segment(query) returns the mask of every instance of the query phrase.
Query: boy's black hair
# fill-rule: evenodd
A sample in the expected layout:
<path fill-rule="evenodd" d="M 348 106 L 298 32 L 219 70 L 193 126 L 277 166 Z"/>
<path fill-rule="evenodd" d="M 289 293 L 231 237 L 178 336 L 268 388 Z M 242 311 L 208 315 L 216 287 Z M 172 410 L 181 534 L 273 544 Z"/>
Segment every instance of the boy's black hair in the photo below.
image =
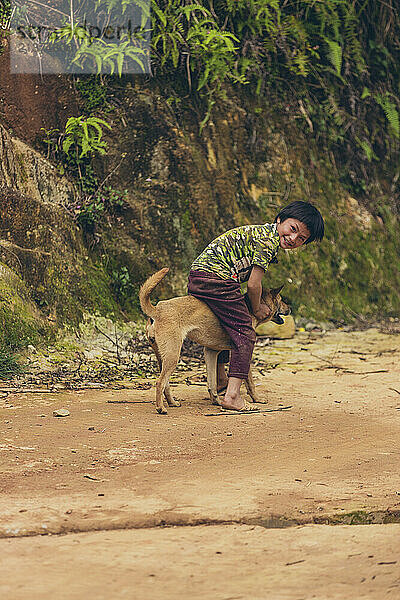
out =
<path fill-rule="evenodd" d="M 307 244 L 315 240 L 321 241 L 324 235 L 324 221 L 319 211 L 311 203 L 300 201 L 294 201 L 282 209 L 275 218 L 275 223 L 279 217 L 281 223 L 290 218 L 296 219 L 306 225 L 310 233 L 310 236 L 305 243 Z"/>

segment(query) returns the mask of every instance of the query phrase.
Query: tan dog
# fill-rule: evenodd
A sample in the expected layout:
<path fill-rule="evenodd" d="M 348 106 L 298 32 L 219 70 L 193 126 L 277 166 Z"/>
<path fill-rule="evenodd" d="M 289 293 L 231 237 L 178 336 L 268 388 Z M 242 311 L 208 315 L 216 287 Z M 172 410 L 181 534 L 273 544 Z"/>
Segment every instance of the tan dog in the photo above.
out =
<path fill-rule="evenodd" d="M 141 288 L 139 294 L 140 305 L 144 313 L 150 317 L 146 327 L 146 334 L 158 360 L 161 373 L 156 385 L 156 411 L 162 414 L 168 413 L 163 401 L 164 394 L 169 406 L 180 406 L 179 402 L 172 397 L 169 386 L 169 378 L 177 366 L 183 341 L 186 337 L 204 347 L 207 369 L 207 378 L 210 396 L 213 403 L 218 403 L 216 376 L 216 369 L 218 353 L 223 350 L 229 350 L 231 346 L 230 338 L 221 326 L 219 320 L 207 305 L 193 296 L 189 295 L 174 298 L 164 301 L 160 301 L 155 307 L 150 301 L 150 294 L 166 275 L 169 269 L 164 268 L 148 278 Z M 290 313 L 290 309 L 282 300 L 279 294 L 282 288 L 263 292 L 261 303 L 265 311 L 265 319 L 258 321 L 253 315 L 253 327 L 268 320 L 274 320 L 279 323 L 283 322 L 279 314 L 286 315 Z M 247 390 L 255 402 L 255 391 L 253 379 L 250 373 L 246 382 Z"/>

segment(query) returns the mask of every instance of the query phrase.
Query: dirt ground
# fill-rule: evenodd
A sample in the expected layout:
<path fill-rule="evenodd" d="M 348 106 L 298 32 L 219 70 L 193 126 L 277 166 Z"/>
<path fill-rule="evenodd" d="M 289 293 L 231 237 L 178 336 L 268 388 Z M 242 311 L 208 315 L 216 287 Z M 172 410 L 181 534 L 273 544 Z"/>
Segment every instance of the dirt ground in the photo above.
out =
<path fill-rule="evenodd" d="M 222 414 L 208 402 L 203 372 L 178 371 L 174 378 L 174 395 L 182 399 L 182 407 L 169 409 L 167 417 L 155 413 L 153 379 L 120 382 L 104 389 L 15 391 L 3 383 L 0 404 L 1 431 L 0 552 L 0 596 L 8 600 L 29 599 L 133 598 L 300 599 L 400 598 L 400 365 L 400 336 L 370 329 L 362 331 L 303 332 L 290 339 L 257 346 L 254 361 L 259 394 L 267 403 L 259 414 Z M 54 417 L 53 410 L 68 409 L 70 416 Z"/>

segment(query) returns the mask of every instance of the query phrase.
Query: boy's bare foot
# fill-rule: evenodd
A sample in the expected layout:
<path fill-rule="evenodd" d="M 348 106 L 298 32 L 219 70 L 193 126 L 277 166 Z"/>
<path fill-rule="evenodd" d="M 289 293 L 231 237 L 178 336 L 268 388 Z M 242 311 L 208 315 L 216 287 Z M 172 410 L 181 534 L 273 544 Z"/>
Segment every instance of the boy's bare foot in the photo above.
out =
<path fill-rule="evenodd" d="M 239 395 L 241 394 L 232 395 L 228 395 L 228 393 L 226 393 L 221 403 L 221 407 L 225 409 L 232 410 L 242 410 L 244 405 L 245 405 L 245 400 Z"/>
<path fill-rule="evenodd" d="M 230 410 L 241 410 L 245 403 L 244 402 L 240 395 L 240 389 L 242 381 L 240 378 L 234 377 L 228 377 L 228 383 L 227 390 L 225 394 L 224 398 L 221 403 L 222 408 Z"/>
<path fill-rule="evenodd" d="M 242 380 L 234 377 L 230 377 L 228 381 L 228 388 L 224 398 L 221 403 L 221 407 L 226 410 L 241 411 L 258 411 L 259 409 L 255 406 L 249 403 L 240 396 L 240 388 Z"/>
<path fill-rule="evenodd" d="M 240 411 L 253 412 L 259 412 L 260 408 L 248 402 L 240 397 L 239 396 L 240 400 L 239 404 L 235 402 L 234 404 L 225 401 L 226 395 L 221 404 L 221 408 L 224 410 L 228 410 L 242 412 Z"/>

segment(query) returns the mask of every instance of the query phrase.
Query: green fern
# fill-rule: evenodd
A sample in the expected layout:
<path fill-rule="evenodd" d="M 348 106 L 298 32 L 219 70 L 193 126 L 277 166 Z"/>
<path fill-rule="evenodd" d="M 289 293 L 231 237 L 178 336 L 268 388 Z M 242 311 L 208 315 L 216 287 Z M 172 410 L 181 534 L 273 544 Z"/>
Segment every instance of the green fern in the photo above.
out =
<path fill-rule="evenodd" d="M 323 106 L 326 113 L 333 121 L 337 127 L 342 128 L 349 117 L 345 110 L 340 107 L 337 100 L 334 95 L 333 90 L 326 100 L 322 102 L 322 106 Z"/>
<path fill-rule="evenodd" d="M 101 139 L 103 134 L 103 126 L 111 130 L 111 125 L 99 118 L 95 117 L 87 117 L 82 116 L 78 117 L 70 117 L 66 124 L 62 146 L 63 151 L 67 156 L 72 148 L 74 148 L 75 154 L 81 158 L 88 154 L 94 155 L 96 153 L 105 154 L 107 147 L 107 143 Z"/>
<path fill-rule="evenodd" d="M 380 105 L 383 110 L 388 121 L 390 127 L 396 138 L 400 138 L 400 122 L 399 113 L 397 109 L 395 104 L 389 99 L 389 94 L 387 93 L 384 95 L 377 94 L 373 97 L 375 97 L 376 102 Z"/>
<path fill-rule="evenodd" d="M 78 64 L 82 69 L 87 62 L 93 61 L 96 65 L 98 74 L 106 70 L 113 74 L 117 72 L 120 77 L 122 76 L 124 65 L 128 60 L 138 66 L 141 72 L 145 72 L 146 53 L 144 49 L 134 45 L 131 41 L 127 39 L 119 43 L 106 43 L 101 38 L 92 43 L 83 42 L 78 49 L 72 62 Z"/>
<path fill-rule="evenodd" d="M 371 163 L 372 159 L 379 160 L 368 141 L 364 140 L 360 140 L 357 136 L 355 136 L 355 140 L 360 147 L 361 147 L 364 152 L 367 159 Z"/>
<path fill-rule="evenodd" d="M 341 46 L 335 41 L 331 40 L 325 37 L 324 39 L 329 49 L 327 54 L 328 58 L 335 70 L 336 74 L 340 76 L 342 67 L 342 62 L 343 52 Z"/>

